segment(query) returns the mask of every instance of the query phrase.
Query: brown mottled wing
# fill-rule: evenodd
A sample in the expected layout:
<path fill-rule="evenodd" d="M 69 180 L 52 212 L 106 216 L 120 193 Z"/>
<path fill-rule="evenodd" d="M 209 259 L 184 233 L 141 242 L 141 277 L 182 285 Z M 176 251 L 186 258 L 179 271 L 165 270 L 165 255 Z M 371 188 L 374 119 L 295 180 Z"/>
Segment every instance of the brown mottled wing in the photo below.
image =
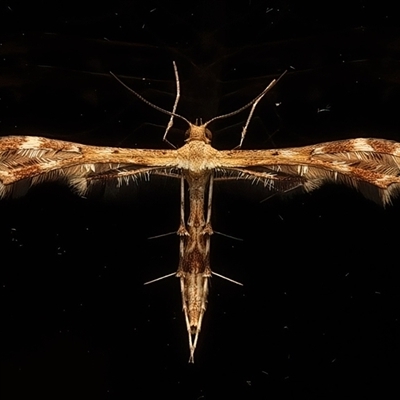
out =
<path fill-rule="evenodd" d="M 400 143 L 382 139 L 365 139 L 362 138 L 323 143 L 306 147 L 268 150 L 242 151 L 220 151 L 220 165 L 223 167 L 218 170 L 217 178 L 224 179 L 248 179 L 262 184 L 272 190 L 287 191 L 297 187 L 302 187 L 307 191 L 311 191 L 328 182 L 345 184 L 358 190 L 367 197 L 383 205 L 390 204 L 393 198 L 400 195 Z"/>
<path fill-rule="evenodd" d="M 53 181 L 60 180 L 65 182 L 81 195 L 85 194 L 95 182 L 113 180 L 119 185 L 126 183 L 133 179 L 147 178 L 151 174 L 159 174 L 169 176 L 176 176 L 176 159 L 177 155 L 175 150 L 147 150 L 89 146 L 75 143 L 36 137 L 18 136 L 0 137 L 0 198 L 9 195 L 22 195 L 33 185 L 46 181 Z"/>

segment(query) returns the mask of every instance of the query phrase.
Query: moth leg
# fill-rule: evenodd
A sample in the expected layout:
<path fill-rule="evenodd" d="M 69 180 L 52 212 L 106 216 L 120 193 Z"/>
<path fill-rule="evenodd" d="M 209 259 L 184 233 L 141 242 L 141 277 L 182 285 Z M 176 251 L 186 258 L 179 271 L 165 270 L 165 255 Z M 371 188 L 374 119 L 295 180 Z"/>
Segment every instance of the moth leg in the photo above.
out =
<path fill-rule="evenodd" d="M 177 275 L 180 279 L 180 285 L 182 298 L 183 310 L 185 318 L 186 327 L 187 327 L 189 345 L 190 353 L 189 363 L 193 363 L 194 361 L 194 357 L 195 345 L 193 344 L 193 340 L 191 332 L 189 318 L 186 298 L 186 294 L 184 281 L 185 277 L 185 273 L 181 271 L 178 271 Z"/>
<path fill-rule="evenodd" d="M 181 176 L 180 212 L 180 223 L 177 232 L 177 236 L 178 234 L 180 240 L 179 251 L 179 265 L 178 270 L 176 276 L 180 278 L 182 297 L 183 304 L 185 308 L 185 297 L 183 285 L 183 279 L 184 275 L 182 263 L 183 264 L 185 245 L 185 239 L 189 234 L 187 230 L 185 225 L 184 214 L 185 198 L 184 193 L 185 184 L 183 176 Z M 187 318 L 187 313 L 184 309 L 186 318 Z"/>
<path fill-rule="evenodd" d="M 213 230 L 211 224 L 212 205 L 213 189 L 214 178 L 213 174 L 211 174 L 209 183 L 208 194 L 207 213 L 206 218 L 206 222 L 203 231 L 203 235 L 207 235 L 206 240 L 206 253 L 208 256 L 210 249 L 210 237 L 213 233 Z"/>
<path fill-rule="evenodd" d="M 189 234 L 186 228 L 185 219 L 185 181 L 183 176 L 181 177 L 180 198 L 180 222 L 179 227 L 177 231 L 177 233 L 180 238 L 180 256 L 182 259 L 184 252 L 184 237 L 189 235 Z"/>
<path fill-rule="evenodd" d="M 190 352 L 189 363 L 194 363 L 194 353 L 196 349 L 201 328 L 203 319 L 207 306 L 208 282 L 211 276 L 211 272 L 208 268 L 203 276 L 205 278 L 203 285 L 203 293 L 205 294 L 202 299 L 200 315 L 198 321 L 198 325 L 196 326 L 196 330 L 194 334 L 192 333 L 186 311 L 184 305 L 184 309 L 187 327 L 188 332 L 189 336 L 189 344 Z"/>

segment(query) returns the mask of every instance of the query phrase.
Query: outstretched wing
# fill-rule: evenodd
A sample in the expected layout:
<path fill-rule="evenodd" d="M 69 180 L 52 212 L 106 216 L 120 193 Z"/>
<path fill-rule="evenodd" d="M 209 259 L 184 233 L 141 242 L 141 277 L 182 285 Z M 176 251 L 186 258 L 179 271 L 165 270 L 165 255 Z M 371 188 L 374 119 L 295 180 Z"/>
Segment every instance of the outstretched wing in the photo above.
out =
<path fill-rule="evenodd" d="M 9 195 L 22 195 L 33 185 L 46 181 L 53 181 L 60 180 L 65 182 L 81 195 L 84 195 L 93 184 L 100 181 L 114 180 L 119 185 L 134 180 L 147 177 L 151 174 L 165 175 L 175 177 L 178 173 L 176 169 L 176 163 L 177 154 L 176 150 L 148 150 L 90 146 L 69 142 L 38 137 L 20 136 L 10 136 L 0 138 L 0 198 Z"/>
<path fill-rule="evenodd" d="M 400 143 L 382 139 L 360 139 L 354 139 L 330 142 L 305 147 L 267 150 L 243 151 L 220 151 L 220 168 L 217 178 L 224 179 L 248 179 L 262 184 L 272 190 L 287 191 L 297 187 L 302 187 L 307 191 L 311 191 L 328 182 L 345 184 L 358 190 L 367 197 L 384 205 L 389 204 L 393 198 L 400 195 Z"/>

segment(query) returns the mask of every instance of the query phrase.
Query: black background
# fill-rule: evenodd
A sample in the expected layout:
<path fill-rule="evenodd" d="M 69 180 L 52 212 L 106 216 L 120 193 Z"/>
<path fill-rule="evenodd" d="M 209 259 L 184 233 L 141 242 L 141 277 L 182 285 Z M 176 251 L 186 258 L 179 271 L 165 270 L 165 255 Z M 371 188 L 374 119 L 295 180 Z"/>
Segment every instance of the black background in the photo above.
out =
<path fill-rule="evenodd" d="M 151 241 L 148 237 L 177 230 L 179 213 L 179 186 L 174 182 L 157 180 L 122 189 L 120 193 L 79 198 L 63 186 L 47 185 L 32 189 L 23 199 L 5 199 L 0 203 L 2 311 L 1 316 L 1 399 L 51 398 L 56 399 L 181 398 L 186 399 L 247 398 L 336 398 L 344 395 L 360 398 L 372 393 L 382 398 L 398 390 L 399 362 L 399 285 L 398 226 L 400 219 L 399 199 L 384 209 L 341 186 L 329 186 L 311 194 L 271 198 L 259 188 L 236 184 L 216 186 L 213 211 L 213 229 L 243 239 L 239 242 L 219 235 L 212 237 L 212 269 L 244 283 L 243 288 L 214 277 L 194 366 L 187 363 L 189 353 L 177 279 L 172 278 L 144 287 L 143 282 L 176 270 L 178 261 L 178 238 L 174 235 Z M 248 102 L 285 69 L 290 71 L 259 104 L 243 148 L 291 147 L 356 137 L 380 137 L 400 141 L 400 27 L 395 6 L 384 0 L 373 6 L 364 1 L 328 2 L 262 1 L 204 1 L 180 3 L 159 1 L 67 2 L 6 2 L 0 6 L 0 127 L 2 135 L 38 135 L 88 144 L 145 148 L 169 148 L 161 141 L 168 117 L 140 102 L 109 75 L 111 70 L 153 103 L 171 110 L 175 91 L 172 61 L 177 61 L 182 87 L 178 112 L 193 121 L 229 112 Z M 236 146 L 247 113 L 212 124 L 215 148 L 228 149 Z M 185 125 L 177 120 L 169 139 L 180 146 Z"/>

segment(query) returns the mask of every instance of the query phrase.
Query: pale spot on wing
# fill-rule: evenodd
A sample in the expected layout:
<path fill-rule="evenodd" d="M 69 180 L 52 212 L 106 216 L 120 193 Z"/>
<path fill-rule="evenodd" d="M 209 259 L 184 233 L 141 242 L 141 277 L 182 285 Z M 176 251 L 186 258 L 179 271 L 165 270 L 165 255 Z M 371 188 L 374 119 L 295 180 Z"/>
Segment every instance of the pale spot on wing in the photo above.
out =
<path fill-rule="evenodd" d="M 340 169 L 340 171 L 344 172 L 348 172 L 350 171 L 350 167 L 344 163 L 340 163 L 342 164 L 339 164 L 338 169 Z"/>
<path fill-rule="evenodd" d="M 43 143 L 43 142 L 42 138 L 33 136 L 29 136 L 25 137 L 19 148 L 21 149 L 25 149 L 40 148 Z"/>
<path fill-rule="evenodd" d="M 296 155 L 297 154 L 296 151 L 291 150 L 287 149 L 280 149 L 279 152 L 281 156 L 288 157 L 292 157 Z"/>
<path fill-rule="evenodd" d="M 324 150 L 325 146 L 320 146 L 322 147 L 316 147 L 312 150 L 311 154 L 314 155 L 325 154 L 325 151 Z"/>
<path fill-rule="evenodd" d="M 373 152 L 374 150 L 374 148 L 368 143 L 368 139 L 360 138 L 356 139 L 355 138 L 352 142 L 354 151 L 360 151 Z"/>

